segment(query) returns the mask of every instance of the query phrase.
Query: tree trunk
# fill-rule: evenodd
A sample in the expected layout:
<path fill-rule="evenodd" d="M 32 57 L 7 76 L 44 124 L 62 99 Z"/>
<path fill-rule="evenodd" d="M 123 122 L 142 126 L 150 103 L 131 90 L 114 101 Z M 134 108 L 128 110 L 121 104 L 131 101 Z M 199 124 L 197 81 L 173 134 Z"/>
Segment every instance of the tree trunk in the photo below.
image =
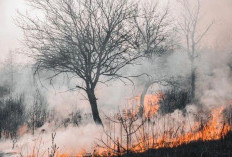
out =
<path fill-rule="evenodd" d="M 191 62 L 191 91 L 192 101 L 196 100 L 195 99 L 195 95 L 196 81 L 196 69 L 194 65 L 194 58 Z"/>
<path fill-rule="evenodd" d="M 192 100 L 195 100 L 195 90 L 196 86 L 195 88 L 196 77 L 195 70 L 193 70 L 191 76 L 191 86 L 192 86 L 191 90 L 192 96 Z"/>
<path fill-rule="evenodd" d="M 93 118 L 94 122 L 97 124 L 103 125 L 102 121 L 99 115 L 97 104 L 97 100 L 95 95 L 94 93 L 94 89 L 91 89 L 87 90 L 87 93 L 89 101 L 91 106 Z"/>
<path fill-rule="evenodd" d="M 146 83 L 143 89 L 143 91 L 141 95 L 140 101 L 139 116 L 142 117 L 143 116 L 144 106 L 144 102 L 145 96 L 150 86 L 154 83 L 156 82 L 154 81 L 150 81 Z"/>

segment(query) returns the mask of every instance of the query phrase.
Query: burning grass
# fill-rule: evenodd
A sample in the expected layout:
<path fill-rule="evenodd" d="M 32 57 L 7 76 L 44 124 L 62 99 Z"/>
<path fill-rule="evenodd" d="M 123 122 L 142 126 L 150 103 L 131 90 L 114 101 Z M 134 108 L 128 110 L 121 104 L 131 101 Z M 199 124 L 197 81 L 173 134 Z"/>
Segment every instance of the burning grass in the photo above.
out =
<path fill-rule="evenodd" d="M 127 156 L 149 156 L 149 152 L 153 152 L 153 155 L 164 151 L 164 150 L 168 150 L 167 153 L 174 152 L 170 150 L 180 150 L 180 148 L 183 153 L 183 147 L 188 153 L 188 144 L 190 148 L 198 143 L 202 145 L 205 143 L 212 145 L 218 141 L 224 140 L 232 130 L 232 126 L 225 118 L 223 114 L 225 109 L 221 107 L 212 110 L 209 117 L 207 122 L 203 122 L 203 118 L 197 118 L 201 120 L 196 122 L 195 122 L 188 132 L 185 129 L 187 123 L 182 123 L 182 126 L 171 127 L 167 127 L 163 130 L 157 130 L 158 128 L 156 124 L 158 117 L 158 112 L 151 117 L 143 118 L 143 120 L 135 116 L 128 111 L 117 115 L 116 119 L 110 119 L 110 120 L 107 126 L 108 130 L 105 129 L 106 138 L 99 140 L 95 147 L 93 152 L 89 153 L 85 150 L 73 156 L 116 156 L 120 155 Z M 72 155 L 66 154 L 56 154 L 57 157 L 67 157 Z"/>
<path fill-rule="evenodd" d="M 109 118 L 108 129 L 105 133 L 107 141 L 102 139 L 99 141 L 103 144 L 99 146 L 104 149 L 108 154 L 108 156 L 115 156 L 125 154 L 137 153 L 141 153 L 151 149 L 171 148 L 175 148 L 180 146 L 194 142 L 201 141 L 205 142 L 208 141 L 212 141 L 222 139 L 232 130 L 231 116 L 225 115 L 225 111 L 228 111 L 231 105 L 224 107 L 216 107 L 209 111 L 201 111 L 198 109 L 194 111 L 187 109 L 186 114 L 181 111 L 177 111 L 171 114 L 162 115 L 158 113 L 159 105 L 159 101 L 162 95 L 161 93 L 156 95 L 152 95 L 145 98 L 144 109 L 144 116 L 141 118 L 138 117 L 138 111 L 137 107 L 133 108 L 130 101 L 130 106 L 126 108 L 114 118 Z M 114 131 L 116 127 L 120 131 Z M 136 99 L 139 103 L 139 99 L 137 96 Z"/>
<path fill-rule="evenodd" d="M 144 155 L 152 150 L 156 152 L 160 150 L 168 150 L 168 152 L 173 152 L 170 150 L 178 150 L 187 145 L 192 145 L 192 143 L 208 143 L 211 141 L 216 141 L 225 138 L 232 130 L 231 105 L 216 107 L 209 111 L 205 111 L 194 108 L 194 105 L 187 106 L 185 112 L 178 110 L 172 113 L 165 114 L 159 113 L 159 103 L 164 94 L 157 94 L 155 95 L 147 95 L 145 98 L 143 117 L 138 116 L 140 97 L 136 97 L 129 100 L 127 105 L 123 109 L 113 116 L 106 116 L 104 122 L 105 125 L 101 132 L 101 135 L 96 137 L 95 142 L 88 144 L 92 146 L 90 150 L 83 146 L 87 144 L 78 143 L 79 147 L 80 148 L 68 150 L 68 147 L 64 148 L 60 147 L 56 140 L 56 134 L 53 132 L 49 149 L 42 151 L 37 147 L 31 151 L 31 153 L 21 156 L 36 157 L 42 156 L 57 157 L 101 156 L 113 156 L 130 155 L 135 156 L 139 154 Z M 76 142 L 80 142 L 77 137 Z"/>

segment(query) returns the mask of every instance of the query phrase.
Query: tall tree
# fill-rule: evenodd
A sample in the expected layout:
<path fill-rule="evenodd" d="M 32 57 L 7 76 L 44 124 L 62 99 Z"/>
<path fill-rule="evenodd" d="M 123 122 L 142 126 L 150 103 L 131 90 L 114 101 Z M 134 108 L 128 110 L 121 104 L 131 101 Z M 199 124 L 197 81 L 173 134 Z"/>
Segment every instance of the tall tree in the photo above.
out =
<path fill-rule="evenodd" d="M 196 80 L 196 69 L 197 71 L 196 62 L 196 58 L 197 58 L 200 44 L 203 38 L 207 33 L 211 27 L 213 23 L 213 22 L 207 26 L 204 30 L 200 32 L 198 26 L 199 26 L 200 18 L 200 11 L 201 7 L 200 0 L 193 0 L 197 3 L 196 4 L 195 6 L 191 6 L 190 2 L 187 0 L 180 0 L 180 3 L 183 9 L 182 17 L 182 21 L 180 22 L 179 23 L 179 27 L 184 37 L 186 46 L 185 45 L 186 52 L 187 50 L 188 55 L 191 65 L 191 96 L 193 101 L 195 100 Z"/>
<path fill-rule="evenodd" d="M 133 44 L 139 51 L 141 53 L 147 58 L 149 63 L 152 62 L 154 58 L 164 54 L 173 48 L 172 37 L 171 39 L 171 34 L 173 31 L 173 27 L 169 18 L 168 8 L 167 6 L 164 10 L 160 11 L 160 5 L 157 0 L 157 2 L 152 1 L 146 5 L 141 5 L 138 11 L 138 15 L 134 19 L 134 27 L 135 27 Z M 142 116 L 145 96 L 150 86 L 155 83 L 159 83 L 166 84 L 166 82 L 164 81 L 158 80 L 153 77 L 154 76 L 149 76 L 149 78 L 144 85 L 140 100 L 140 107 L 139 111 L 141 117 Z M 153 66 L 152 63 L 151 63 L 151 67 Z"/>
<path fill-rule="evenodd" d="M 117 78 L 129 79 L 128 76 L 123 76 L 120 71 L 127 65 L 132 63 L 142 55 L 138 54 L 128 42 L 131 41 L 133 28 L 129 28 L 129 23 L 136 15 L 136 5 L 130 3 L 126 0 L 38 0 L 29 0 L 30 4 L 34 9 L 38 9 L 43 14 L 42 18 L 34 17 L 27 15 L 20 14 L 20 18 L 18 20 L 18 25 L 23 29 L 25 37 L 25 42 L 32 53 L 30 54 L 36 62 L 35 67 L 35 71 L 38 75 L 38 72 L 45 70 L 53 71 L 55 73 L 51 78 L 64 73 L 78 77 L 82 82 L 77 84 L 76 87 L 84 91 L 88 98 L 92 111 L 94 121 L 98 124 L 102 124 L 102 121 L 99 115 L 97 100 L 95 93 L 95 89 L 99 82 L 104 83 Z"/>

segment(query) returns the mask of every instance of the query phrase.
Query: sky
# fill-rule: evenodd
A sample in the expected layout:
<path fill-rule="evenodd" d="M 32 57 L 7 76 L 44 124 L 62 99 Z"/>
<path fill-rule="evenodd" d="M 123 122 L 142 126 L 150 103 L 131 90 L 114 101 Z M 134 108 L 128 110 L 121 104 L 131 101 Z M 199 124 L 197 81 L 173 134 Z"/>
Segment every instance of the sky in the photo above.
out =
<path fill-rule="evenodd" d="M 13 51 L 17 51 L 16 49 L 23 47 L 21 45 L 20 39 L 21 40 L 22 38 L 22 34 L 18 27 L 16 26 L 14 22 L 14 18 L 16 17 L 17 10 L 25 10 L 26 5 L 24 0 L 0 0 L 0 63 L 1 63 L 6 60 L 7 56 L 8 58 L 8 53 L 11 49 Z M 18 60 L 22 61 L 23 59 L 22 55 L 21 57 L 17 55 L 16 60 Z"/>
<path fill-rule="evenodd" d="M 225 48 L 232 44 L 232 0 L 201 0 L 202 6 L 202 15 L 203 21 L 200 26 L 204 27 L 208 23 L 214 21 L 213 27 L 208 34 L 204 42 L 210 46 L 216 46 Z M 13 20 L 16 16 L 16 10 L 22 11 L 26 11 L 26 7 L 25 0 L 0 0 L 0 65 L 4 62 L 9 55 L 8 54 L 10 50 L 14 50 L 15 58 L 16 62 L 21 62 L 25 63 L 25 56 L 17 54 L 19 48 L 22 48 L 21 42 L 23 37 L 22 33 L 19 28 L 18 29 Z M 172 9 L 176 8 L 175 4 L 176 0 L 170 0 L 170 4 Z"/>

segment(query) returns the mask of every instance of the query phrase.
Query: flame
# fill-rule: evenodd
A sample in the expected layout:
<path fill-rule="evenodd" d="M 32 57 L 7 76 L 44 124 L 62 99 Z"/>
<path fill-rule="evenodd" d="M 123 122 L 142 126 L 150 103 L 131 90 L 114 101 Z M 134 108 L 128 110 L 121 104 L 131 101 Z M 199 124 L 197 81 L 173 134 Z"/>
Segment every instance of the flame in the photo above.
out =
<path fill-rule="evenodd" d="M 148 147 L 154 149 L 155 149 L 167 147 L 171 148 L 179 146 L 183 144 L 187 144 L 194 141 L 203 141 L 218 140 L 225 137 L 231 130 L 232 132 L 232 126 L 228 124 L 222 123 L 221 118 L 222 120 L 222 112 L 224 108 L 220 107 L 221 108 L 217 108 L 212 111 L 212 116 L 213 116 L 211 120 L 201 127 L 202 124 L 198 123 L 195 124 L 194 129 L 192 132 L 185 133 L 185 134 L 178 137 L 171 137 L 166 134 L 162 135 L 163 136 L 153 142 L 150 139 L 150 143 L 154 144 Z M 141 152 L 141 148 L 143 148 L 147 147 L 146 143 L 144 143 L 148 141 L 141 140 L 139 146 L 134 149 L 133 151 L 137 152 Z"/>
<path fill-rule="evenodd" d="M 168 130 L 164 130 L 162 134 L 152 135 L 148 128 L 154 124 L 150 119 L 154 118 L 155 114 L 156 116 L 161 105 L 159 103 L 163 95 L 163 94 L 159 93 L 154 95 L 146 95 L 144 101 L 144 108 L 143 117 L 147 122 L 145 127 L 140 130 L 138 130 L 138 134 L 136 134 L 137 141 L 134 141 L 130 144 L 129 151 L 140 153 L 145 151 L 149 149 L 170 148 L 176 147 L 181 145 L 190 143 L 196 141 L 203 141 L 218 140 L 225 137 L 232 130 L 232 126 L 230 122 L 226 122 L 224 119 L 224 113 L 225 107 L 218 107 L 211 110 L 209 115 L 212 115 L 204 122 L 201 117 L 194 123 L 190 130 L 186 131 L 182 131 L 178 130 L 179 128 L 173 128 Z M 64 154 L 60 153 L 56 153 L 56 157 L 68 157 L 73 156 L 77 157 L 88 156 L 108 156 L 117 155 L 125 153 L 125 150 L 123 153 L 119 147 L 118 152 L 109 148 L 118 148 L 117 147 L 117 142 L 119 146 L 119 136 L 115 138 L 118 140 L 114 143 L 110 143 L 108 148 L 95 147 L 93 152 L 89 153 L 84 149 L 83 149 L 74 155 L 70 153 L 66 153 Z M 128 101 L 128 105 L 125 106 L 123 111 L 123 115 L 122 115 L 125 120 L 135 117 L 138 113 L 140 105 L 140 101 L 141 95 L 133 98 Z M 180 128 L 185 128 L 190 124 L 187 124 L 187 122 L 182 122 Z M 153 126 L 153 128 L 157 128 L 157 126 Z M 143 131 L 148 129 L 145 133 Z M 120 145 L 123 145 L 122 142 Z"/>
<path fill-rule="evenodd" d="M 157 113 L 160 107 L 160 106 L 159 102 L 161 98 L 164 95 L 160 93 L 159 94 L 153 95 L 146 95 L 144 101 L 144 111 L 143 116 L 147 118 L 150 118 Z M 141 98 L 140 96 L 139 98 Z M 140 102 L 140 99 L 139 100 Z"/>
<path fill-rule="evenodd" d="M 18 135 L 21 136 L 25 134 L 28 130 L 28 126 L 26 125 L 22 125 L 18 130 Z"/>
<path fill-rule="evenodd" d="M 157 93 L 159 94 L 155 94 L 145 95 L 144 100 L 143 113 L 143 117 L 146 118 L 150 118 L 158 112 L 160 105 L 159 103 L 163 95 L 162 93 Z M 141 95 L 134 97 L 128 100 L 128 106 L 127 104 L 124 108 L 124 117 L 131 116 L 135 117 L 134 116 L 138 115 L 139 109 L 141 105 L 140 103 L 141 97 Z"/>
<path fill-rule="evenodd" d="M 169 133 L 171 134 L 165 133 L 158 138 L 148 137 L 150 138 L 143 140 L 145 139 L 141 136 L 139 143 L 139 144 L 136 143 L 137 146 L 132 148 L 131 149 L 130 151 L 141 153 L 149 149 L 170 148 L 176 147 L 181 145 L 183 144 L 187 144 L 194 141 L 203 141 L 218 140 L 225 137 L 231 130 L 232 132 L 232 126 L 228 124 L 222 122 L 223 118 L 223 112 L 224 108 L 223 107 L 219 107 L 212 110 L 211 113 L 212 116 L 210 120 L 205 124 L 201 124 L 201 122 L 195 122 L 194 126 L 193 126 L 191 131 L 183 134 L 179 134 L 178 136 L 174 136 L 169 130 Z M 84 151 L 77 153 L 79 154 L 74 157 L 85 156 L 95 156 L 107 156 L 116 155 L 112 150 L 105 148 L 96 148 L 93 153 L 86 155 L 87 154 L 85 150 L 82 150 Z M 152 104 L 150 100 L 152 99 L 155 104 L 159 101 L 158 97 L 152 96 L 148 96 L 147 98 L 146 107 L 147 111 L 152 111 L 152 113 L 156 113 L 158 108 L 152 108 Z M 71 155 L 67 154 L 63 154 L 61 155 L 57 155 L 57 157 L 68 157 Z M 186 124 L 183 124 L 183 127 L 185 127 Z"/>

